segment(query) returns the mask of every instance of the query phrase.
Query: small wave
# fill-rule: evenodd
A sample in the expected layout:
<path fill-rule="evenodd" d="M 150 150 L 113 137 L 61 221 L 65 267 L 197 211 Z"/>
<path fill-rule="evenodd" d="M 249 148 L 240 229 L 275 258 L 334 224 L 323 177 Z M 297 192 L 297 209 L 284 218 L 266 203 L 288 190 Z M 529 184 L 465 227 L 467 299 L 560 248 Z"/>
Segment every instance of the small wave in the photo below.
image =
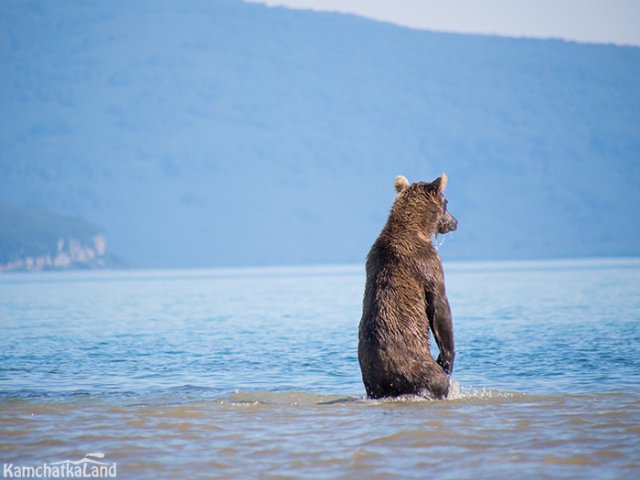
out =
<path fill-rule="evenodd" d="M 330 395 L 301 391 L 280 392 L 276 391 L 256 391 L 252 392 L 237 390 L 230 395 L 220 398 L 217 403 L 227 405 L 243 407 L 262 406 L 290 406 L 294 407 L 315 406 L 332 406 L 360 404 L 364 405 L 423 403 L 475 400 L 483 400 L 518 399 L 525 397 L 524 393 L 510 392 L 485 388 L 462 387 L 458 381 L 452 381 L 449 394 L 446 399 L 436 400 L 420 395 L 405 395 L 380 399 L 369 399 L 363 396 L 350 396 Z"/>
<path fill-rule="evenodd" d="M 229 394 L 223 393 L 218 389 L 193 385 L 187 385 L 165 388 L 157 388 L 140 392 L 126 391 L 102 392 L 92 392 L 81 390 L 66 392 L 42 392 L 30 390 L 18 390 L 0 393 L 0 401 L 25 401 L 30 403 L 49 402 L 56 402 L 72 404 L 80 404 L 87 402 L 126 404 L 130 406 L 139 406 L 182 405 L 202 402 L 237 407 L 275 406 L 306 407 L 316 406 L 379 405 L 421 403 L 436 403 L 462 401 L 479 401 L 523 398 L 524 394 L 485 388 L 462 387 L 458 381 L 452 381 L 448 398 L 441 400 L 434 400 L 425 395 L 410 395 L 372 400 L 363 395 L 335 394 L 323 394 L 306 391 L 250 391 L 236 390 Z"/>
<path fill-rule="evenodd" d="M 266 405 L 295 406 L 328 405 L 332 405 L 359 402 L 363 398 L 332 395 L 325 395 L 301 391 L 279 392 L 264 391 L 250 392 L 235 390 L 232 395 L 220 399 L 217 403 L 239 406 Z"/>

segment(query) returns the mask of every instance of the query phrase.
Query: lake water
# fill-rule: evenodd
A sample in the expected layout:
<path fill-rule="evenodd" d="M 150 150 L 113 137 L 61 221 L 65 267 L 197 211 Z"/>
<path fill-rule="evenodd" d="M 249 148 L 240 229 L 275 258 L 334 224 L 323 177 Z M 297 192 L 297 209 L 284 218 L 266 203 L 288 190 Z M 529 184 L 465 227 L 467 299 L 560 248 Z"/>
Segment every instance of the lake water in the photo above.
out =
<path fill-rule="evenodd" d="M 445 264 L 448 294 L 453 311 L 457 350 L 452 397 L 441 401 L 396 400 L 366 401 L 357 360 L 357 333 L 364 282 L 363 267 L 327 267 L 15 274 L 0 276 L 0 465 L 31 466 L 68 460 L 77 461 L 92 452 L 105 453 L 100 462 L 117 465 L 117 478 L 505 478 L 636 478 L 640 473 L 640 259 Z"/>

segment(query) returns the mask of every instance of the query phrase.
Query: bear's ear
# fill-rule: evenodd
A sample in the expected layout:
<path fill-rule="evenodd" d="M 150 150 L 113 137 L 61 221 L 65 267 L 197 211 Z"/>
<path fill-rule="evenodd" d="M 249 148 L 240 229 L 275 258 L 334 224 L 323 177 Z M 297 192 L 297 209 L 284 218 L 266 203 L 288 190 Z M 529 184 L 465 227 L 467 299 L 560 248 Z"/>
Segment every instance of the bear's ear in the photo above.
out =
<path fill-rule="evenodd" d="M 406 177 L 402 176 L 397 176 L 395 179 L 394 183 L 395 191 L 399 193 L 405 189 L 409 186 L 409 182 Z"/>
<path fill-rule="evenodd" d="M 444 191 L 448 182 L 448 178 L 446 174 L 442 173 L 437 179 L 432 182 L 432 186 L 434 186 L 439 193 L 445 192 Z"/>

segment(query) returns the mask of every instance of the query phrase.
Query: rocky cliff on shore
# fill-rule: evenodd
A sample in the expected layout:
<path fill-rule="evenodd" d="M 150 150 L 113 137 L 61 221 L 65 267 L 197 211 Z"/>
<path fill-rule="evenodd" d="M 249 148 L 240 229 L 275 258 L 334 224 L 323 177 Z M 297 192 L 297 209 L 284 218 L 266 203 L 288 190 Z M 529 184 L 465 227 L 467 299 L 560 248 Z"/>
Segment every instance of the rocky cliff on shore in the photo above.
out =
<path fill-rule="evenodd" d="M 33 209 L 10 206 L 0 206 L 0 272 L 19 271 L 32 271 L 101 268 L 112 266 L 113 258 L 108 255 L 106 235 L 99 228 L 83 220 Z"/>

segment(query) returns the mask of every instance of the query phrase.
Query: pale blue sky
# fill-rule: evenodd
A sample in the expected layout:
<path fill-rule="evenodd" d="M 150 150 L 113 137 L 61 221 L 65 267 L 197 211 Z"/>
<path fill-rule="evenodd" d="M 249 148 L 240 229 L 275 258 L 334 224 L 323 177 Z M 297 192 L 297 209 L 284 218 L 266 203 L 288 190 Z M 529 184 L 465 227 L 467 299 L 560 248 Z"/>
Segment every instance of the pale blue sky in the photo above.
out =
<path fill-rule="evenodd" d="M 410 27 L 433 30 L 469 33 L 477 33 L 547 38 L 559 38 L 583 42 L 610 43 L 640 46 L 640 0 L 249 0 L 257 3 L 353 13 Z"/>

